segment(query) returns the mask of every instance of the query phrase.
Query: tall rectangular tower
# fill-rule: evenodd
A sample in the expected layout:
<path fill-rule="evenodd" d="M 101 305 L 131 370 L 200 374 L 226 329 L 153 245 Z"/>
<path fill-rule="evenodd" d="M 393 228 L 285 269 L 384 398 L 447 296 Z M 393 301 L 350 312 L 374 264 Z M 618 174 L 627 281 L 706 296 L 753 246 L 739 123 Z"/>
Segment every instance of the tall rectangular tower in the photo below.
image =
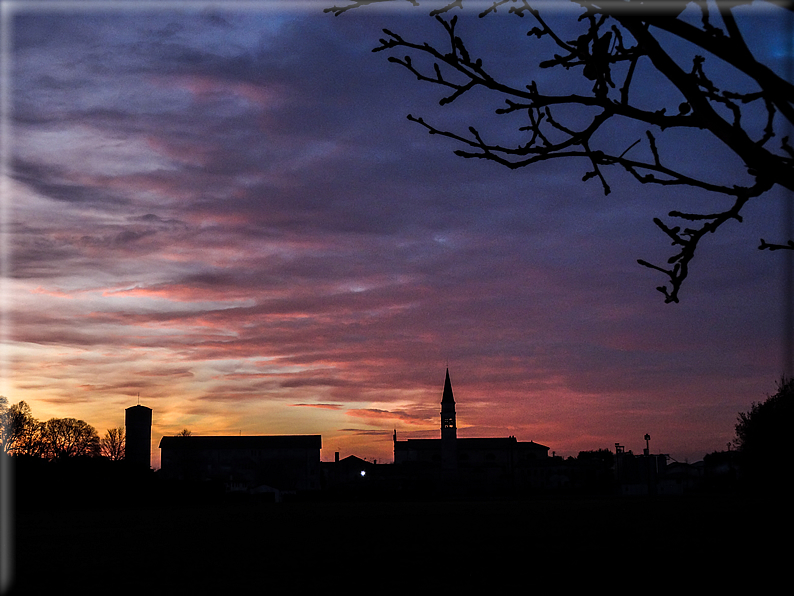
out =
<path fill-rule="evenodd" d="M 125 460 L 134 466 L 149 470 L 151 464 L 151 441 L 152 409 L 140 405 L 136 405 L 125 409 L 125 416 L 126 435 Z"/>

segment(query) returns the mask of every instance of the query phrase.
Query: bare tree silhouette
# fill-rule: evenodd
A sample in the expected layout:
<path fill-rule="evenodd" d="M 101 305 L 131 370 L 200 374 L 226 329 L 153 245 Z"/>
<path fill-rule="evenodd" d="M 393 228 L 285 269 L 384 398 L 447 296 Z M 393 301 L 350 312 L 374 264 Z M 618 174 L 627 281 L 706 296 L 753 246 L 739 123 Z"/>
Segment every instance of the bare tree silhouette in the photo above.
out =
<path fill-rule="evenodd" d="M 32 415 L 30 406 L 25 401 L 21 401 L 8 407 L 2 408 L 0 423 L 0 443 L 2 443 L 2 450 L 9 455 L 23 455 L 40 456 L 42 451 L 42 443 L 41 438 L 43 425 Z"/>
<path fill-rule="evenodd" d="M 107 430 L 105 435 L 100 441 L 100 454 L 104 457 L 111 461 L 119 461 L 125 459 L 125 448 L 126 444 L 125 433 L 125 428 L 122 426 L 120 427 Z"/>
<path fill-rule="evenodd" d="M 414 41 L 387 29 L 374 52 L 404 49 L 408 54 L 387 59 L 411 72 L 419 80 L 446 90 L 439 105 L 448 105 L 475 89 L 490 91 L 504 101 L 496 115 L 526 114 L 520 129 L 526 141 L 517 144 L 488 138 L 471 125 L 466 132 L 443 129 L 409 113 L 408 119 L 426 128 L 429 133 L 453 139 L 465 147 L 454 152 L 461 157 L 487 160 L 515 169 L 554 159 L 579 158 L 590 163 L 581 180 L 598 179 L 604 194 L 611 192 L 605 169 L 613 165 L 623 169 L 641 184 L 688 187 L 728 198 L 729 208 L 700 212 L 670 211 L 668 217 L 683 221 L 677 226 L 655 218 L 654 222 L 678 250 L 661 266 L 639 259 L 638 263 L 666 275 L 667 284 L 657 288 L 668 303 L 679 302 L 679 292 L 700 241 L 730 220 L 742 221 L 742 208 L 777 185 L 794 192 L 794 147 L 784 132 L 794 124 L 794 85 L 757 59 L 749 46 L 736 13 L 747 1 L 716 0 L 711 5 L 703 1 L 612 1 L 570 0 L 582 10 L 569 24 L 580 27 L 575 38 L 549 23 L 528 0 L 494 0 L 478 15 L 483 18 L 504 8 L 517 17 L 532 16 L 533 25 L 526 36 L 552 42 L 557 52 L 538 63 L 541 69 L 558 69 L 566 81 L 583 76 L 589 92 L 557 95 L 532 79 L 517 87 L 512 78 L 485 68 L 485 59 L 474 56 L 457 31 L 458 18 L 449 11 L 463 8 L 464 0 L 452 0 L 430 12 L 445 32 L 445 45 Z M 713 172 L 691 173 L 691 164 L 676 162 L 676 144 L 661 141 L 672 132 L 681 130 L 699 134 L 702 141 L 715 139 L 746 166 L 734 180 L 713 179 Z M 668 88 L 656 98 L 667 105 L 649 108 L 636 99 L 638 71 L 650 69 Z M 633 143 L 616 147 L 604 130 L 628 121 L 648 127 Z M 353 9 L 393 0 L 351 0 L 345 5 L 324 9 L 338 16 Z M 670 50 L 670 45 L 696 51 L 688 66 L 682 66 Z M 700 26 L 680 17 L 689 4 L 699 9 Z M 764 3 L 786 15 L 793 4 L 768 0 Z M 772 245 L 761 239 L 760 249 L 794 249 L 794 242 Z M 731 76 L 717 78 L 728 64 Z M 407 0 L 418 7 L 418 0 Z"/>
<path fill-rule="evenodd" d="M 51 418 L 43 424 L 42 439 L 44 446 L 44 458 L 52 460 L 85 456 L 95 456 L 99 454 L 100 442 L 97 432 L 93 427 L 84 421 L 71 418 Z"/>

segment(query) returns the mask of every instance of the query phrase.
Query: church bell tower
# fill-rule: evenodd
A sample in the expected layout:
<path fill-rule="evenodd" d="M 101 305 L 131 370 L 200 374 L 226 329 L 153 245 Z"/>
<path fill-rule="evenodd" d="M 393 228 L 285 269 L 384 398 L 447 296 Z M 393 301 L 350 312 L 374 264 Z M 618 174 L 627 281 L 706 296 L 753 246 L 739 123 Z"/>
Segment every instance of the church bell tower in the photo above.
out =
<path fill-rule="evenodd" d="M 447 369 L 441 404 L 441 427 L 442 467 L 448 471 L 457 469 L 456 418 L 455 405 L 448 368 Z"/>
<path fill-rule="evenodd" d="M 441 434 L 442 440 L 447 438 L 456 439 L 456 420 L 455 405 L 450 378 L 448 369 L 447 369 L 441 404 Z"/>

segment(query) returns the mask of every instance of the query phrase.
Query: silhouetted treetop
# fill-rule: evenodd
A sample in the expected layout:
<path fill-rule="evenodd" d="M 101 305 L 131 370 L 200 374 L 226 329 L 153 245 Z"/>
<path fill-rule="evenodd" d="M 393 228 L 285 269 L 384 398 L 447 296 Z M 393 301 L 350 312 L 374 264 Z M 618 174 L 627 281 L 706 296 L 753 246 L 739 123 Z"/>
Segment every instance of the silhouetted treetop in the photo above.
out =
<path fill-rule="evenodd" d="M 794 85 L 757 58 L 746 36 L 747 2 L 719 0 L 704 2 L 633 0 L 627 2 L 570 0 L 579 12 L 562 21 L 551 21 L 528 0 L 497 0 L 485 4 L 479 18 L 506 11 L 525 29 L 528 44 L 550 44 L 536 63 L 540 69 L 555 69 L 564 85 L 534 80 L 535 65 L 526 67 L 526 80 L 516 85 L 516 72 L 504 73 L 488 66 L 489 59 L 476 55 L 460 31 L 465 0 L 432 4 L 430 14 L 444 30 L 444 43 L 432 43 L 386 29 L 375 52 L 389 51 L 389 61 L 409 70 L 418 80 L 441 90 L 440 106 L 449 105 L 479 88 L 497 99 L 497 116 L 520 116 L 521 142 L 512 142 L 513 132 L 500 135 L 471 126 L 455 131 L 410 114 L 407 118 L 435 134 L 452 139 L 463 146 L 454 153 L 464 158 L 489 160 L 514 170 L 555 159 L 574 159 L 586 164 L 581 180 L 597 180 L 604 195 L 611 192 L 607 168 L 619 167 L 641 184 L 693 189 L 725 198 L 724 208 L 698 212 L 670 211 L 667 216 L 680 221 L 676 226 L 655 217 L 654 222 L 678 251 L 662 266 L 639 259 L 639 264 L 666 275 L 667 284 L 657 288 L 669 303 L 679 301 L 679 292 L 701 239 L 731 220 L 742 221 L 742 208 L 777 185 L 794 192 L 794 146 L 785 131 L 794 124 Z M 732 174 L 682 162 L 679 132 L 686 132 L 704 151 L 714 142 L 744 165 Z M 353 0 L 324 10 L 338 16 L 348 11 L 394 0 Z M 651 75 L 654 85 L 653 105 L 640 99 Z M 761 240 L 760 249 L 794 249 L 794 242 L 774 244 Z M 767 8 L 792 11 L 792 3 L 766 2 Z M 646 128 L 637 135 L 626 123 Z M 576 84 L 582 91 L 558 92 Z"/>
<path fill-rule="evenodd" d="M 746 480 L 755 485 L 773 485 L 778 477 L 785 483 L 790 482 L 790 474 L 786 471 L 791 469 L 789 449 L 789 438 L 794 422 L 794 378 L 784 378 L 778 383 L 777 392 L 761 403 L 753 403 L 749 411 L 739 413 L 735 429 L 736 433 L 734 444 L 739 452 L 741 468 Z"/>
<path fill-rule="evenodd" d="M 100 441 L 99 447 L 101 455 L 111 461 L 120 461 L 125 459 L 126 449 L 125 427 L 121 426 L 119 427 L 107 430 L 105 435 Z"/>
<path fill-rule="evenodd" d="M 42 441 L 44 445 L 44 457 L 48 459 L 58 459 L 87 456 L 93 457 L 100 454 L 100 441 L 96 430 L 85 421 L 72 418 L 52 418 L 44 423 L 42 433 Z"/>
<path fill-rule="evenodd" d="M 736 428 L 736 437 L 733 444 L 743 453 L 768 452 L 778 445 L 782 447 L 788 443 L 788 437 L 794 417 L 794 379 L 784 378 L 778 382 L 778 391 L 763 402 L 753 403 L 749 411 L 739 413 Z"/>
<path fill-rule="evenodd" d="M 40 446 L 41 424 L 32 415 L 30 407 L 25 401 L 21 401 L 8 407 L 2 408 L 0 424 L 0 439 L 3 451 L 11 455 L 40 455 Z"/>

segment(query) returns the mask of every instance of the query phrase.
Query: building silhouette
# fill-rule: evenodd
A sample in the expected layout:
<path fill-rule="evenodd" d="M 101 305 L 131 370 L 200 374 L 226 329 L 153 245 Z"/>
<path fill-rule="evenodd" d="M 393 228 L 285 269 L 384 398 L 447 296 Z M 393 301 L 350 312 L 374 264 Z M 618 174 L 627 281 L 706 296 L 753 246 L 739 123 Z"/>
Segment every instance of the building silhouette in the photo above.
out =
<path fill-rule="evenodd" d="M 316 490 L 320 489 L 320 452 L 323 443 L 319 435 L 265 436 L 163 436 L 160 442 L 161 456 L 161 472 L 165 478 L 192 481 L 215 481 L 222 484 L 229 490 L 255 492 L 259 490 L 297 491 Z"/>
<path fill-rule="evenodd" d="M 394 452 L 394 463 L 402 467 L 407 477 L 450 485 L 467 486 L 485 485 L 497 488 L 513 488 L 528 487 L 545 483 L 545 466 L 549 461 L 549 447 L 531 441 L 522 443 L 513 436 L 502 438 L 457 438 L 457 432 L 455 403 L 449 373 L 447 367 L 441 403 L 440 422 L 440 439 L 416 439 L 398 440 L 396 429 L 393 434 Z"/>
<path fill-rule="evenodd" d="M 352 455 L 340 459 L 340 453 L 335 451 L 335 458 L 333 462 L 322 462 L 322 490 L 337 493 L 343 492 L 352 493 L 358 493 L 372 489 L 374 484 L 378 489 L 383 486 L 384 480 L 382 471 L 389 466 L 377 465 L 376 461 L 371 461 Z"/>
<path fill-rule="evenodd" d="M 126 437 L 125 452 L 125 460 L 132 466 L 148 470 L 151 464 L 151 443 L 152 409 L 139 404 L 125 409 L 125 433 Z"/>

